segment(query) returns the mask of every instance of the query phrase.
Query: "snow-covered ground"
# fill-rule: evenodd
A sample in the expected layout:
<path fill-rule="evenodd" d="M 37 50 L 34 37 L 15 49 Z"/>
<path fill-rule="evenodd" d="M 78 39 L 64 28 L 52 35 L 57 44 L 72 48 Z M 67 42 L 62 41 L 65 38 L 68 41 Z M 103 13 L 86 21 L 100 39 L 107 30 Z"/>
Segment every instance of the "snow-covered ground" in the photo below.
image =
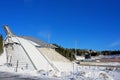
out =
<path fill-rule="evenodd" d="M 32 71 L 26 70 L 22 71 L 21 69 L 18 69 L 19 72 L 15 72 L 15 68 L 9 67 L 5 65 L 4 66 L 0 66 L 0 80 L 120 80 L 119 78 L 120 70 L 120 69 L 117 69 L 115 68 L 111 70 L 106 69 L 106 67 L 90 66 L 78 66 L 74 65 L 74 73 L 72 73 L 72 72 L 68 74 L 69 73 L 61 73 L 61 77 L 57 77 L 53 75 L 51 77 L 51 73 L 49 71 L 49 73 L 42 71 Z"/>
<path fill-rule="evenodd" d="M 83 71 L 87 73 L 91 73 L 88 75 L 87 76 L 95 78 L 96 74 L 97 73 L 98 73 L 102 72 L 107 74 L 112 78 L 114 79 L 112 80 L 120 80 L 119 76 L 120 72 L 120 68 L 110 68 L 106 67 L 108 68 L 104 67 L 92 66 L 79 66 L 78 69 L 78 71 Z M 96 78 L 97 79 L 92 79 L 95 80 L 100 80 Z M 99 79 L 100 74 L 99 76 L 97 76 Z M 106 79 L 105 78 L 105 80 L 106 80 Z M 109 80 L 109 79 L 108 78 L 108 80 Z"/>
<path fill-rule="evenodd" d="M 100 55 L 99 58 L 107 58 L 111 59 L 111 58 L 115 59 L 116 58 L 120 58 L 120 54 L 115 54 L 117 55 L 108 55 L 106 56 Z"/>
<path fill-rule="evenodd" d="M 0 72 L 0 80 L 62 80 L 59 78 L 55 78 L 42 76 L 33 76 L 26 74 L 20 74 L 10 73 L 4 72 Z"/>
<path fill-rule="evenodd" d="M 16 70 L 15 66 L 13 69 L 13 67 L 9 67 L 6 65 L 3 64 L 7 61 L 5 59 L 6 55 L 4 54 L 3 53 L 0 57 L 0 80 L 120 80 L 119 77 L 120 72 L 120 68 L 113 68 L 109 70 L 109 69 L 105 67 L 91 66 L 76 66 L 78 65 L 74 64 L 74 73 L 70 72 L 72 73 L 61 73 L 61 77 L 57 77 L 54 75 L 52 75 L 52 72 L 38 71 L 34 71 L 24 70 L 24 71 L 20 69 L 18 69 L 18 72 L 15 72 Z M 114 63 L 106 63 L 106 65 L 120 65 L 120 63 L 116 62 Z"/>

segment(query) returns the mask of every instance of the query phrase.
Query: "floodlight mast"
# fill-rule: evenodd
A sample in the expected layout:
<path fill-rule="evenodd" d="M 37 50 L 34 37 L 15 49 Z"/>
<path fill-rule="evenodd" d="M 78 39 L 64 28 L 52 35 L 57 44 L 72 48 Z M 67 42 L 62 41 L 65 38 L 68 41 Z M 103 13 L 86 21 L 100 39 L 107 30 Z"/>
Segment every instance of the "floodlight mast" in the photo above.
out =
<path fill-rule="evenodd" d="M 77 55 L 77 40 L 75 40 L 75 55 Z"/>

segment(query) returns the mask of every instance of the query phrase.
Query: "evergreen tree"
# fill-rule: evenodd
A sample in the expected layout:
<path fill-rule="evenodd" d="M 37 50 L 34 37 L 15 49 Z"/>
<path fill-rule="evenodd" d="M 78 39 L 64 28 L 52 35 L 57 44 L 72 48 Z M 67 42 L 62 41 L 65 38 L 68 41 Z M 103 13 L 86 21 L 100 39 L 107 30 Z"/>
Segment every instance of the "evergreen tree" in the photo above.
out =
<path fill-rule="evenodd" d="M 1 33 L 0 36 L 0 56 L 3 51 L 3 39 Z"/>

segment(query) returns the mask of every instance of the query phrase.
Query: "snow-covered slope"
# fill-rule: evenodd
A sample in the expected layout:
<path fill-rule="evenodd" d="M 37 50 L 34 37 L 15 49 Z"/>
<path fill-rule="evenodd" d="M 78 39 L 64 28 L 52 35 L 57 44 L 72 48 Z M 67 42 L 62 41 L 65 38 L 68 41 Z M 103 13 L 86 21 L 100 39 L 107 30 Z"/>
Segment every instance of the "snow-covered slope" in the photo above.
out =
<path fill-rule="evenodd" d="M 4 51 L 0 56 L 0 65 L 2 65 L 6 63 L 6 54 L 5 49 L 4 47 Z"/>
<path fill-rule="evenodd" d="M 41 53 L 42 54 L 49 59 L 52 64 L 57 67 L 57 70 L 58 68 L 60 72 L 68 72 L 73 71 L 73 63 L 69 60 L 57 52 L 53 49 L 49 48 L 38 48 Z"/>
<path fill-rule="evenodd" d="M 49 48 L 38 48 L 41 53 L 48 57 L 51 61 L 55 61 L 66 62 L 70 62 L 70 61 L 60 54 L 53 49 Z"/>
<path fill-rule="evenodd" d="M 19 37 L 11 37 L 10 39 L 9 37 L 7 41 L 6 39 L 6 44 L 5 49 L 6 47 L 5 51 L 6 49 L 6 53 L 8 56 L 8 62 L 12 64 L 12 66 L 16 66 L 18 60 L 19 62 L 19 67 L 23 68 L 24 67 L 26 66 L 30 68 L 28 69 L 34 70 L 32 69 L 37 70 L 47 70 L 47 66 L 48 67 L 47 65 L 49 65 L 49 63 L 45 57 L 40 53 L 36 47 L 29 42 L 29 41 Z M 54 70 L 55 72 L 55 70 L 50 64 L 49 68 L 51 69 L 49 70 Z M 9 38 L 12 42 L 10 45 L 9 40 Z"/>

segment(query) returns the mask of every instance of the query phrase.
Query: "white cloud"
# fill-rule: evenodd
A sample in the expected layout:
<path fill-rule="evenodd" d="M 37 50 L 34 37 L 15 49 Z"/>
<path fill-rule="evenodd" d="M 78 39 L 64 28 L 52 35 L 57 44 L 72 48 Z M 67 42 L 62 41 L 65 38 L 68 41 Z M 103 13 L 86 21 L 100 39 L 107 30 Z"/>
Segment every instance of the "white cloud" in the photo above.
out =
<path fill-rule="evenodd" d="M 50 32 L 46 31 L 42 31 L 38 33 L 39 36 L 44 38 L 47 39 L 48 39 L 49 36 L 49 39 L 51 35 Z"/>
<path fill-rule="evenodd" d="M 47 38 L 47 32 L 39 32 L 38 34 L 40 37 Z"/>
<path fill-rule="evenodd" d="M 113 47 L 120 46 L 120 41 L 117 41 L 112 43 L 111 42 L 110 47 Z"/>
<path fill-rule="evenodd" d="M 52 31 L 52 27 L 48 25 L 37 25 L 38 27 L 42 27 L 40 28 L 39 29 L 39 33 L 38 31 L 37 35 L 44 39 L 48 40 L 48 38 L 51 39 Z"/>

